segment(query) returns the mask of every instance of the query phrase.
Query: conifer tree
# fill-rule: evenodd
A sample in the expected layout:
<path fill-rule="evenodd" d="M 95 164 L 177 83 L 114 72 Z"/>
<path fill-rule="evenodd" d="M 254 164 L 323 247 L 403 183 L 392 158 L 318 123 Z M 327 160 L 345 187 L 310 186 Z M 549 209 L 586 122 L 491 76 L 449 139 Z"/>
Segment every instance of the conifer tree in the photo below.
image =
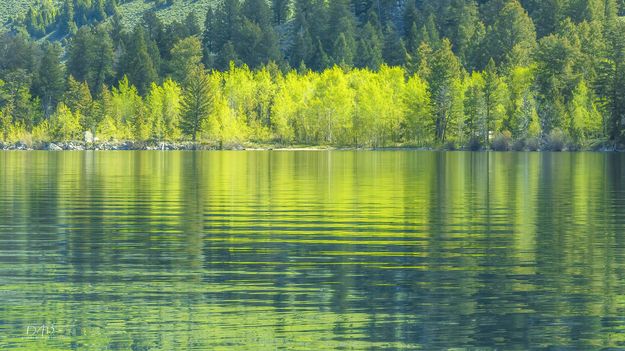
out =
<path fill-rule="evenodd" d="M 182 113 L 181 128 L 184 134 L 188 136 L 195 142 L 204 122 L 209 116 L 212 106 L 212 98 L 210 90 L 210 82 L 207 74 L 202 66 L 198 65 L 199 66 L 191 67 L 184 85 L 182 103 Z"/>

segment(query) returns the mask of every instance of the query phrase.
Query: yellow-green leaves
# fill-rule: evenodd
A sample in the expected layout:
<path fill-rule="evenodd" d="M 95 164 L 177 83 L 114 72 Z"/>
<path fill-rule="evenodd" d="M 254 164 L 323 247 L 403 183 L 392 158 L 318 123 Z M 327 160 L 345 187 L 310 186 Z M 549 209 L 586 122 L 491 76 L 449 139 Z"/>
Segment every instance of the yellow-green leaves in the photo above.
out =
<path fill-rule="evenodd" d="M 60 103 L 51 119 L 51 128 L 56 141 L 69 141 L 82 139 L 81 135 L 82 131 L 81 124 L 81 116 L 80 112 L 73 113 L 67 106 L 62 103 Z"/>

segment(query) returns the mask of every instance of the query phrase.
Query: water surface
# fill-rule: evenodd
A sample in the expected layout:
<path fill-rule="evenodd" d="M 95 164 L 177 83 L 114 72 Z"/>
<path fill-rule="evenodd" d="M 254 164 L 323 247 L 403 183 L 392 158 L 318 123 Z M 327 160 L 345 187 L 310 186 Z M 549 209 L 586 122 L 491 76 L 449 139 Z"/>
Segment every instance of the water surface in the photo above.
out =
<path fill-rule="evenodd" d="M 493 349 L 581 349 L 625 348 L 625 156 L 619 154 L 565 153 L 299 152 L 0 152 L 0 350 L 398 350 L 466 348 Z"/>

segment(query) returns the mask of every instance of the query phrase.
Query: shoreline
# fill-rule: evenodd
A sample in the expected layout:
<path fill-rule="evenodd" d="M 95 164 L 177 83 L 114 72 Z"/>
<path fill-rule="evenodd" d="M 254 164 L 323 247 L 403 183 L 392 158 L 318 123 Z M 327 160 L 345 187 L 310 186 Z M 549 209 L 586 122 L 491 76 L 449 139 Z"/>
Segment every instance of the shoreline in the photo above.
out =
<path fill-rule="evenodd" d="M 542 149 L 531 150 L 527 149 L 516 150 L 512 149 L 504 150 L 496 150 L 489 148 L 474 150 L 467 148 L 421 147 L 406 145 L 399 145 L 384 147 L 331 146 L 315 145 L 291 145 L 269 144 L 239 144 L 233 143 L 220 145 L 188 142 L 167 142 L 163 143 L 145 142 L 102 142 L 90 143 L 89 142 L 66 142 L 34 143 L 30 145 L 22 142 L 12 143 L 0 143 L 0 151 L 438 151 L 487 152 L 595 152 L 618 153 L 625 152 L 625 149 L 616 146 L 588 149 L 569 149 L 565 148 L 560 150 Z"/>

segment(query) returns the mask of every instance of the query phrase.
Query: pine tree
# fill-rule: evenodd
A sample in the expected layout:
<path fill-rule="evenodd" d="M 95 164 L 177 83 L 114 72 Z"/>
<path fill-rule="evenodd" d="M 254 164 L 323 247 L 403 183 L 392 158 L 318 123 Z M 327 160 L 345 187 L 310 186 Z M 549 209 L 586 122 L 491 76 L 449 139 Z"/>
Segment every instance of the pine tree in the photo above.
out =
<path fill-rule="evenodd" d="M 65 73 L 63 65 L 61 63 L 61 56 L 62 50 L 60 45 L 46 42 L 43 47 L 43 53 L 38 72 L 33 85 L 33 89 L 36 95 L 40 97 L 46 116 L 50 115 L 62 96 L 65 90 Z"/>
<path fill-rule="evenodd" d="M 200 65 L 202 58 L 202 52 L 200 40 L 197 37 L 193 36 L 181 40 L 175 44 L 171 51 L 171 55 L 172 59 L 169 63 L 170 71 L 173 79 L 178 82 L 183 82 L 187 79 L 186 74 L 190 71 L 189 67 L 194 67 Z"/>
<path fill-rule="evenodd" d="M 124 63 L 123 75 L 127 75 L 129 80 L 132 85 L 136 86 L 141 95 L 147 93 L 152 82 L 156 82 L 158 78 L 157 70 L 154 64 L 153 59 L 156 53 L 152 52 L 152 56 L 148 51 L 148 44 L 143 26 L 137 26 L 130 37 L 130 42 L 126 44 L 126 48 L 122 62 Z"/>
<path fill-rule="evenodd" d="M 212 107 L 212 98 L 210 90 L 210 83 L 209 78 L 203 67 L 199 66 L 191 67 L 184 85 L 182 104 L 182 113 L 181 128 L 184 134 L 190 137 L 195 142 L 201 129 L 202 125 L 209 115 Z"/>
<path fill-rule="evenodd" d="M 487 31 L 484 50 L 491 56 L 484 58 L 488 59 L 492 58 L 498 64 L 510 65 L 517 64 L 523 65 L 528 64 L 531 58 L 530 54 L 535 45 L 536 32 L 532 21 L 523 7 L 516 0 L 512 0 L 507 3 L 498 14 L 494 24 Z M 487 62 L 481 63 L 485 66 Z"/>
<path fill-rule="evenodd" d="M 281 57 L 277 35 L 274 30 L 271 19 L 271 11 L 265 0 L 246 0 L 243 4 L 241 13 L 242 17 L 242 23 L 237 35 L 238 39 L 234 44 L 238 57 L 252 68 L 256 68 L 271 61 L 279 61 Z"/>
<path fill-rule="evenodd" d="M 485 122 L 486 132 L 484 138 L 484 144 L 488 143 L 488 138 L 491 132 L 495 131 L 498 120 L 496 110 L 501 103 L 500 88 L 502 84 L 498 75 L 496 65 L 493 59 L 491 59 L 488 64 L 484 72 L 483 77 L 484 82 L 483 89 L 483 93 L 485 108 Z"/>
<path fill-rule="evenodd" d="M 290 13 L 290 0 L 271 0 L 272 7 L 274 24 L 280 25 L 286 22 L 289 17 Z"/>
<path fill-rule="evenodd" d="M 67 81 L 67 89 L 62 99 L 64 104 L 70 111 L 78 116 L 82 116 L 81 121 L 82 125 L 85 130 L 91 130 L 95 128 L 95 120 L 93 114 L 92 115 L 93 101 L 89 88 L 86 82 L 79 82 L 70 75 Z"/>
<path fill-rule="evenodd" d="M 371 20 L 365 24 L 361 30 L 361 34 L 358 41 L 357 54 L 354 60 L 357 67 L 366 68 L 376 70 L 383 64 L 382 49 L 383 51 L 382 35 L 372 22 Z"/>
<path fill-rule="evenodd" d="M 94 29 L 93 34 L 97 40 L 95 40 L 95 44 L 89 58 L 91 65 L 87 79 L 89 86 L 92 90 L 92 94 L 96 93 L 101 85 L 109 85 L 113 83 L 113 79 L 115 75 L 114 64 L 114 53 L 113 42 L 108 32 L 105 28 L 99 27 Z"/>
<path fill-rule="evenodd" d="M 441 47 L 432 53 L 430 58 L 428 58 L 423 62 L 427 62 L 429 74 L 427 74 L 427 79 L 429 83 L 435 115 L 435 131 L 436 141 L 445 142 L 447 134 L 447 127 L 450 121 L 454 88 L 453 85 L 455 80 L 459 78 L 461 71 L 460 62 L 453 52 L 451 47 L 451 43 L 448 39 L 444 39 L 441 44 Z M 426 67 L 420 67 L 421 72 L 426 72 Z"/>
<path fill-rule="evenodd" d="M 596 83 L 596 88 L 598 95 L 603 99 L 603 108 L 608 117 L 606 128 L 606 133 L 611 140 L 616 142 L 625 140 L 625 92 L 622 88 L 625 84 L 625 23 L 616 20 L 610 27 L 607 37 L 610 48 L 600 63 L 598 71 L 598 75 Z"/>
<path fill-rule="evenodd" d="M 329 16 L 325 43 L 326 42 L 334 43 L 329 49 L 329 55 L 335 64 L 339 64 L 347 66 L 353 65 L 354 54 L 356 51 L 355 26 L 355 18 L 349 7 L 349 0 L 335 0 L 330 3 L 328 12 Z"/>
<path fill-rule="evenodd" d="M 67 65 L 69 74 L 77 80 L 81 82 L 87 81 L 89 77 L 91 69 L 91 63 L 89 60 L 94 58 L 94 48 L 96 39 L 92 34 L 90 27 L 82 27 L 72 39 L 68 49 L 68 60 Z"/>
<path fill-rule="evenodd" d="M 400 66 L 405 64 L 407 57 L 407 51 L 403 40 L 400 36 L 395 27 L 390 24 L 386 26 L 384 34 L 384 43 L 383 54 L 384 60 L 388 65 L 395 66 Z"/>

